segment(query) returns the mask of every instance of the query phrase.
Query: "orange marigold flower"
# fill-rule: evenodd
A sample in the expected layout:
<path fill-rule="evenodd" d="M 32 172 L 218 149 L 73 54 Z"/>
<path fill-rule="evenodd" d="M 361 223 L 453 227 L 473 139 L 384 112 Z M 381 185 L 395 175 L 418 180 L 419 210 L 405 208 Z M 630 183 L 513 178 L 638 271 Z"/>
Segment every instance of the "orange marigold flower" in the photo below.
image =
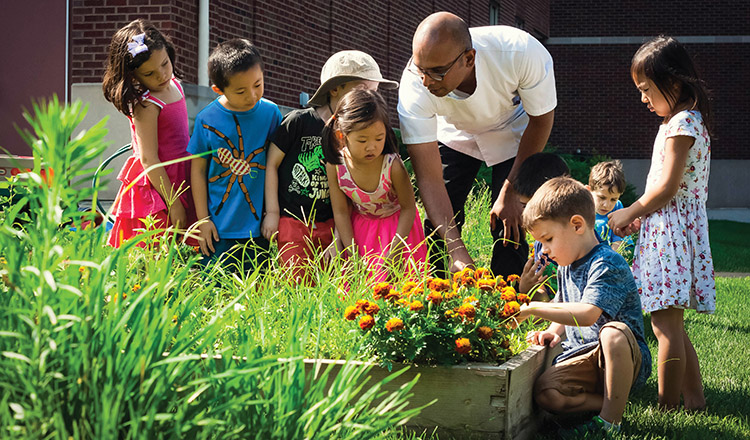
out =
<path fill-rule="evenodd" d="M 404 329 L 404 324 L 402 320 L 394 317 L 388 320 L 385 327 L 387 331 L 391 332 L 400 330 Z"/>
<path fill-rule="evenodd" d="M 447 291 L 450 289 L 451 285 L 450 281 L 442 279 L 436 278 L 432 278 L 427 282 L 427 287 L 431 290 L 441 292 Z"/>
<path fill-rule="evenodd" d="M 363 309 L 362 311 L 368 315 L 372 316 L 376 315 L 379 311 L 379 307 L 376 303 L 368 301 L 366 305 Z"/>
<path fill-rule="evenodd" d="M 355 306 L 357 309 L 363 312 L 365 311 L 367 304 L 368 306 L 369 301 L 363 299 L 359 299 L 361 300 L 356 301 Z"/>
<path fill-rule="evenodd" d="M 435 305 L 439 304 L 443 301 L 443 297 L 441 293 L 436 291 L 432 291 L 427 295 L 426 300 L 430 301 Z"/>
<path fill-rule="evenodd" d="M 362 330 L 367 330 L 373 327 L 375 323 L 374 319 L 373 317 L 369 315 L 364 315 L 366 316 L 361 317 L 359 321 L 359 325 Z"/>
<path fill-rule="evenodd" d="M 490 327 L 484 326 L 482 326 L 477 329 L 478 336 L 479 338 L 484 340 L 488 340 L 492 338 L 494 332 L 493 331 Z"/>
<path fill-rule="evenodd" d="M 506 349 L 506 350 L 510 348 L 510 341 L 507 339 L 503 340 L 500 345 L 502 347 L 500 348 Z"/>
<path fill-rule="evenodd" d="M 353 320 L 360 314 L 360 310 L 355 306 L 348 306 L 345 310 L 345 311 L 344 315 L 345 319 L 352 321 Z"/>
<path fill-rule="evenodd" d="M 522 293 L 517 295 L 517 301 L 520 303 L 524 303 L 528 305 L 531 301 L 530 297 L 527 295 Z"/>
<path fill-rule="evenodd" d="M 400 298 L 401 295 L 400 292 L 393 289 L 390 289 L 384 298 L 385 300 L 394 301 Z"/>
<path fill-rule="evenodd" d="M 193 246 L 192 248 L 194 252 L 199 253 L 201 252 L 200 246 Z"/>
<path fill-rule="evenodd" d="M 508 283 L 512 283 L 518 281 L 520 278 L 520 276 L 516 274 L 512 274 L 507 276 L 507 281 Z"/>
<path fill-rule="evenodd" d="M 132 292 L 137 292 L 141 288 L 140 284 L 136 284 L 131 288 Z"/>
<path fill-rule="evenodd" d="M 409 307 L 411 311 L 419 311 L 425 308 L 422 302 L 421 301 L 417 301 L 415 300 L 409 304 Z"/>
<path fill-rule="evenodd" d="M 515 289 L 512 287 L 507 287 L 502 290 L 501 297 L 501 299 L 505 301 L 516 301 L 517 297 Z"/>
<path fill-rule="evenodd" d="M 401 290 L 402 294 L 407 296 L 411 294 L 413 290 L 417 287 L 417 283 L 416 283 L 412 281 L 407 281 L 404 285 Z"/>
<path fill-rule="evenodd" d="M 84 266 L 80 266 L 82 267 L 79 267 L 79 272 L 81 273 L 85 272 L 86 268 Z"/>
<path fill-rule="evenodd" d="M 496 289 L 502 289 L 506 287 L 507 285 L 506 281 L 501 277 L 498 277 L 496 280 Z"/>
<path fill-rule="evenodd" d="M 444 297 L 444 299 L 449 300 L 459 296 L 457 290 L 453 290 L 445 292 Z"/>
<path fill-rule="evenodd" d="M 454 317 L 455 315 L 454 311 L 452 310 L 448 310 L 444 312 L 444 314 L 445 318 L 450 319 Z"/>
<path fill-rule="evenodd" d="M 373 289 L 373 296 L 376 300 L 384 297 L 390 292 L 391 288 L 390 284 L 386 282 L 380 282 L 375 285 Z"/>
<path fill-rule="evenodd" d="M 518 302 L 514 301 L 510 301 L 505 304 L 503 311 L 503 316 L 507 317 L 512 316 L 519 312 L 520 310 L 520 305 Z"/>
<path fill-rule="evenodd" d="M 484 268 L 477 268 L 474 274 L 475 279 L 479 280 L 483 278 L 491 278 L 491 273 L 488 269 Z"/>
<path fill-rule="evenodd" d="M 459 338 L 454 341 L 456 346 L 455 348 L 458 353 L 463 354 L 468 354 L 471 350 L 471 344 L 468 338 Z"/>
<path fill-rule="evenodd" d="M 491 278 L 482 278 L 477 281 L 477 287 L 482 290 L 485 291 L 492 291 L 495 287 L 495 283 L 496 283 L 495 279 Z"/>
<path fill-rule="evenodd" d="M 466 303 L 473 303 L 478 301 L 478 299 L 474 296 L 472 295 L 465 298 L 464 298 L 463 302 Z"/>
<path fill-rule="evenodd" d="M 470 319 L 474 318 L 476 314 L 476 310 L 474 306 L 472 304 L 468 303 L 464 303 L 457 310 L 458 314 Z"/>

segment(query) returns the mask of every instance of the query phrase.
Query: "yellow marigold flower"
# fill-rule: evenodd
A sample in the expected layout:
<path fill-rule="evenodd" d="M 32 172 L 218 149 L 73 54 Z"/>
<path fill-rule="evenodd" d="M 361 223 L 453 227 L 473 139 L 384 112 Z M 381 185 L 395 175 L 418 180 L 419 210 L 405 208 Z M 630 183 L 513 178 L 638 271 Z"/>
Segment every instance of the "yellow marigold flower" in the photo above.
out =
<path fill-rule="evenodd" d="M 131 288 L 132 292 L 136 292 L 141 288 L 140 284 L 136 284 Z"/>
<path fill-rule="evenodd" d="M 477 333 L 479 338 L 484 340 L 488 340 L 492 338 L 494 332 L 493 331 L 490 327 L 484 326 L 482 326 L 477 329 Z"/>
<path fill-rule="evenodd" d="M 345 309 L 344 317 L 348 320 L 353 320 L 359 315 L 360 311 L 356 306 L 349 306 Z"/>
<path fill-rule="evenodd" d="M 492 291 L 495 287 L 495 283 L 496 283 L 495 279 L 491 278 L 482 278 L 477 281 L 477 287 L 482 290 L 485 291 Z"/>
<path fill-rule="evenodd" d="M 409 304 L 409 307 L 411 311 L 419 311 L 425 308 L 422 302 L 421 301 L 417 301 L 415 300 Z"/>
<path fill-rule="evenodd" d="M 359 319 L 359 325 L 362 330 L 367 330 L 373 327 L 375 323 L 374 319 L 371 315 L 366 315 Z"/>
<path fill-rule="evenodd" d="M 450 289 L 451 285 L 450 281 L 442 279 L 437 278 L 433 278 L 427 283 L 427 287 L 431 290 L 441 292 L 447 291 Z"/>
<path fill-rule="evenodd" d="M 385 327 L 387 331 L 391 332 L 400 330 L 404 329 L 404 324 L 402 320 L 394 317 L 388 320 Z"/>
<path fill-rule="evenodd" d="M 500 290 L 506 287 L 507 285 L 506 281 L 501 277 L 498 277 L 496 280 L 496 289 Z"/>
<path fill-rule="evenodd" d="M 516 274 L 512 274 L 507 276 L 507 281 L 508 283 L 512 283 L 518 281 L 520 278 L 520 276 Z"/>
<path fill-rule="evenodd" d="M 84 266 L 80 266 L 82 267 L 79 267 L 79 271 L 80 273 L 84 273 L 86 269 Z"/>
<path fill-rule="evenodd" d="M 406 307 L 410 304 L 408 300 L 401 298 L 396 301 L 396 304 Z"/>
<path fill-rule="evenodd" d="M 463 302 L 466 303 L 473 303 L 478 301 L 478 299 L 474 296 L 472 295 L 465 298 L 464 298 Z"/>
<path fill-rule="evenodd" d="M 201 251 L 200 246 L 193 246 L 192 248 L 195 253 L 200 253 Z"/>
<path fill-rule="evenodd" d="M 418 285 L 418 286 L 414 288 L 411 292 L 410 296 L 420 296 L 424 294 L 424 290 L 423 286 Z"/>
<path fill-rule="evenodd" d="M 527 295 L 522 293 L 517 295 L 517 301 L 520 303 L 524 303 L 528 305 L 531 301 L 530 297 Z"/>
<path fill-rule="evenodd" d="M 517 298 L 516 292 L 514 288 L 512 287 L 507 287 L 502 290 L 501 297 L 501 299 L 505 301 L 515 301 Z"/>
<path fill-rule="evenodd" d="M 471 350 L 471 344 L 468 338 L 459 338 L 455 340 L 455 348 L 458 353 L 463 354 L 468 354 Z"/>
<path fill-rule="evenodd" d="M 368 301 L 366 306 L 364 307 L 362 311 L 368 315 L 374 316 L 375 315 L 380 311 L 379 307 L 376 303 Z"/>
<path fill-rule="evenodd" d="M 364 312 L 366 307 L 367 306 L 369 302 L 367 300 L 361 299 L 357 301 L 356 300 L 355 306 L 357 309 Z"/>
<path fill-rule="evenodd" d="M 491 273 L 488 269 L 484 268 L 479 268 L 475 271 L 474 275 L 475 279 L 479 280 L 483 278 L 491 278 Z"/>
<path fill-rule="evenodd" d="M 4 257 L 0 257 L 0 263 L 1 265 L 5 265 L 7 264 L 7 260 Z"/>
<path fill-rule="evenodd" d="M 443 297 L 441 293 L 436 291 L 432 291 L 427 295 L 426 300 L 430 301 L 435 305 L 439 304 L 443 301 Z"/>
<path fill-rule="evenodd" d="M 469 319 L 473 319 L 474 318 L 476 314 L 476 310 L 474 306 L 472 304 L 468 303 L 464 303 L 458 308 L 457 313 Z"/>
<path fill-rule="evenodd" d="M 127 293 L 122 292 L 124 293 L 122 293 L 122 298 L 123 300 L 127 299 Z"/>
<path fill-rule="evenodd" d="M 520 305 L 518 302 L 514 301 L 510 301 L 505 304 L 503 311 L 503 316 L 505 317 L 509 317 L 514 315 L 520 311 Z"/>
<path fill-rule="evenodd" d="M 412 281 L 408 281 L 403 286 L 401 291 L 403 295 L 410 295 L 414 289 L 415 288 L 417 287 L 417 283 Z"/>
<path fill-rule="evenodd" d="M 173 315 L 172 320 L 173 323 L 177 323 L 178 319 L 178 316 L 177 315 Z"/>
<path fill-rule="evenodd" d="M 384 298 L 385 300 L 394 301 L 400 298 L 400 292 L 393 289 L 390 289 Z"/>
<path fill-rule="evenodd" d="M 453 290 L 445 292 L 444 297 L 447 300 L 449 300 L 459 296 L 457 290 Z"/>
<path fill-rule="evenodd" d="M 446 310 L 444 314 L 445 318 L 450 319 L 454 317 L 455 315 L 454 311 L 452 310 Z"/>
<path fill-rule="evenodd" d="M 375 285 L 373 289 L 373 296 L 375 300 L 380 299 L 384 297 L 390 292 L 391 288 L 390 284 L 386 282 L 380 282 Z"/>

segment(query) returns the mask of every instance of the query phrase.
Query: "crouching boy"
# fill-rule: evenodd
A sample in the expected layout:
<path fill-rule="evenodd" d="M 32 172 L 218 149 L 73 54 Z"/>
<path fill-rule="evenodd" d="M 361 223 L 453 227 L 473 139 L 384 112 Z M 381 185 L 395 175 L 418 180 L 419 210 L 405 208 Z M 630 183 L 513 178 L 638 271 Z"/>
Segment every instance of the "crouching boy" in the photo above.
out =
<path fill-rule="evenodd" d="M 570 431 L 559 433 L 564 437 L 578 438 L 590 431 L 618 431 L 631 387 L 643 384 L 651 371 L 651 356 L 645 341 L 639 295 L 629 267 L 624 259 L 606 244 L 599 244 L 594 231 L 595 217 L 594 202 L 590 192 L 580 183 L 568 177 L 550 179 L 538 189 L 526 206 L 522 216 L 524 226 L 542 246 L 545 254 L 558 264 L 558 293 L 553 303 L 533 302 L 521 308 L 518 319 L 522 320 L 533 315 L 553 322 L 547 330 L 531 332 L 528 337 L 534 344 L 556 346 L 565 332 L 567 339 L 563 344 L 563 351 L 535 383 L 534 396 L 538 406 L 553 413 L 600 412 L 594 418 Z"/>

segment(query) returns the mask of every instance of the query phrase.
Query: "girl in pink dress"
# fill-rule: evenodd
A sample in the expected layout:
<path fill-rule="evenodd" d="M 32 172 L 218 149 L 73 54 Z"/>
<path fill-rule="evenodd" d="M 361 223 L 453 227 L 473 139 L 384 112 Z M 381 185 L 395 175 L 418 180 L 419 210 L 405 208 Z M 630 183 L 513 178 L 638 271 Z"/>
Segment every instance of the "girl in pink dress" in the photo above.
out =
<path fill-rule="evenodd" d="M 367 259 L 377 282 L 386 279 L 389 271 L 403 273 L 405 262 L 407 271 L 411 269 L 424 270 L 427 255 L 424 233 L 416 207 L 414 192 L 407 172 L 399 156 L 395 135 L 389 124 L 389 119 L 383 98 L 375 91 L 359 88 L 348 93 L 340 102 L 323 131 L 323 148 L 327 164 L 327 172 L 336 227 L 341 244 L 348 249 L 352 249 Z"/>
<path fill-rule="evenodd" d="M 111 41 L 107 67 L 103 79 L 103 90 L 105 98 L 127 117 L 130 122 L 133 154 L 126 162 L 118 176 L 122 184 L 112 209 L 115 221 L 108 243 L 116 248 L 148 227 L 142 220 L 149 216 L 155 219 L 154 227 L 160 229 L 172 226 L 178 229 L 193 224 L 196 219 L 191 193 L 188 189 L 190 160 L 158 167 L 139 178 L 145 168 L 190 155 L 185 151 L 189 141 L 188 119 L 183 89 L 173 75 L 175 51 L 171 43 L 148 21 L 137 19 L 116 32 Z"/>
<path fill-rule="evenodd" d="M 697 354 L 684 326 L 684 311 L 691 308 L 700 313 L 714 313 L 716 305 L 716 293 L 706 210 L 710 158 L 709 107 L 707 93 L 685 48 L 673 38 L 661 36 L 645 43 L 632 58 L 631 74 L 643 102 L 650 111 L 663 118 L 654 146 L 652 161 L 644 194 L 629 207 L 611 213 L 609 223 L 613 231 L 627 233 L 640 222 L 640 233 L 632 270 L 638 286 L 644 311 L 651 313 L 651 323 L 658 342 L 658 400 L 661 407 L 671 409 L 679 407 L 682 395 L 685 410 L 698 410 L 706 406 Z"/>

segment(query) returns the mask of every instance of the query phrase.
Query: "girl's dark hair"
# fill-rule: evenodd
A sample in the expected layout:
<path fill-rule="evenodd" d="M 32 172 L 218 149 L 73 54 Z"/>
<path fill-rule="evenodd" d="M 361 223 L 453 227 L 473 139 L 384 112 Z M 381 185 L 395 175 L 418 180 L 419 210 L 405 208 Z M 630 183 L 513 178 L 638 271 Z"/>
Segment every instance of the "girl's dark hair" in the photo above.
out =
<path fill-rule="evenodd" d="M 102 81 L 102 87 L 105 99 L 112 103 L 121 112 L 127 116 L 131 115 L 132 104 L 141 101 L 141 97 L 146 91 L 134 77 L 134 71 L 149 59 L 154 50 L 165 49 L 175 70 L 175 50 L 170 40 L 157 30 L 148 20 L 136 19 L 116 32 L 111 41 L 106 69 Z M 134 56 L 128 50 L 128 43 L 133 42 L 133 35 L 145 34 L 144 42 L 149 49 Z"/>
<path fill-rule="evenodd" d="M 325 125 L 322 134 L 322 142 L 324 155 L 327 163 L 342 164 L 341 148 L 345 147 L 345 140 L 337 136 L 337 132 L 341 132 L 344 136 L 353 131 L 367 127 L 377 121 L 382 121 L 386 129 L 386 135 L 383 153 L 398 153 L 398 143 L 394 132 L 390 126 L 386 103 L 378 92 L 359 87 L 346 94 L 338 104 L 334 114 Z"/>
<path fill-rule="evenodd" d="M 673 112 L 665 117 L 665 121 L 670 119 L 676 113 L 676 109 L 686 104 L 690 110 L 697 109 L 701 114 L 705 124 L 710 134 L 711 118 L 708 91 L 704 83 L 699 77 L 692 60 L 685 47 L 674 38 L 663 35 L 652 39 L 643 44 L 632 58 L 631 67 L 631 75 L 634 79 L 641 75 L 651 80 L 668 101 Z M 674 84 L 679 84 L 679 96 L 675 93 Z"/>

